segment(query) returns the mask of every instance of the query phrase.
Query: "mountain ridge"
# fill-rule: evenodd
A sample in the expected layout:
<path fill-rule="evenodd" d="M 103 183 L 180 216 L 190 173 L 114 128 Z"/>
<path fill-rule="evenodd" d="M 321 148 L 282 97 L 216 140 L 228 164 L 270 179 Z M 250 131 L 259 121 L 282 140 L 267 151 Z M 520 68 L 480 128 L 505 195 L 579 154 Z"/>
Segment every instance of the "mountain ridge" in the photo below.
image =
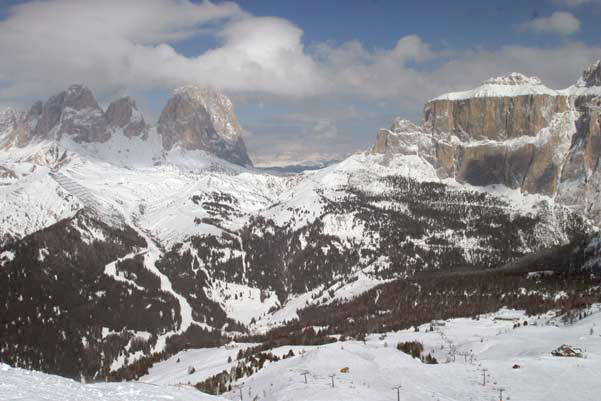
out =
<path fill-rule="evenodd" d="M 22 148 L 30 144 L 42 141 L 61 142 L 65 137 L 79 144 L 101 144 L 121 135 L 129 139 L 138 138 L 145 142 L 154 130 L 161 137 L 162 147 L 156 151 L 157 156 L 163 151 L 169 151 L 176 147 L 186 150 L 202 150 L 236 164 L 252 166 L 242 136 L 242 130 L 238 121 L 231 101 L 224 95 L 209 89 L 192 86 L 181 87 L 174 90 L 157 123 L 156 127 L 148 125 L 133 99 L 129 96 L 117 99 L 110 103 L 106 111 L 99 106 L 91 90 L 83 84 L 74 84 L 64 91 L 51 97 L 45 102 L 35 102 L 27 113 L 18 113 L 11 109 L 3 110 L 0 125 L 0 144 L 6 149 L 14 147 Z"/>

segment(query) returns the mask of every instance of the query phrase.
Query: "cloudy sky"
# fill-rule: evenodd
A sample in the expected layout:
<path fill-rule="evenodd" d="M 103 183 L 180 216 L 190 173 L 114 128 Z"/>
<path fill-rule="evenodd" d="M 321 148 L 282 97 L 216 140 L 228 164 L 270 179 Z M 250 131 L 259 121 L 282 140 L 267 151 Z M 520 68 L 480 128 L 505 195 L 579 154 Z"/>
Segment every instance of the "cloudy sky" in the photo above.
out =
<path fill-rule="evenodd" d="M 601 57 L 601 0 L 437 0 L 425 1 L 369 0 L 322 1 L 242 0 L 237 2 L 173 0 L 51 0 L 25 1 L 1 0 L 0 5 L 0 107 L 25 108 L 36 99 L 44 99 L 73 83 L 84 83 L 92 89 L 102 105 L 123 94 L 134 95 L 149 121 L 156 120 L 171 91 L 177 86 L 194 83 L 222 90 L 234 100 L 252 159 L 258 164 L 284 164 L 307 160 L 336 158 L 371 145 L 379 128 L 388 125 L 396 115 L 419 122 L 424 102 L 442 93 L 471 88 L 487 78 L 516 71 L 540 77 L 551 88 L 564 88 L 575 82 L 584 66 Z"/>

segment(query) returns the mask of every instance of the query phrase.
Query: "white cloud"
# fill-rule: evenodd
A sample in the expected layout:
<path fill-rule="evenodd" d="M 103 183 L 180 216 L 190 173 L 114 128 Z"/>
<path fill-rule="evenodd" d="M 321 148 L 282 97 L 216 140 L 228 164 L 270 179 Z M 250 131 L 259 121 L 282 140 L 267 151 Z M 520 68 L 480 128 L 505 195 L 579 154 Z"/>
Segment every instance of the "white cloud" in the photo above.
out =
<path fill-rule="evenodd" d="M 548 16 L 535 18 L 521 25 L 521 30 L 527 30 L 539 33 L 551 33 L 563 35 L 568 35 L 579 31 L 581 24 L 579 19 L 569 12 L 557 11 Z"/>
<path fill-rule="evenodd" d="M 378 49 L 371 51 L 367 50 L 360 42 L 354 41 L 345 43 L 337 47 L 327 43 L 316 46 L 315 51 L 318 60 L 328 79 L 331 90 L 340 93 L 355 93 L 375 97 L 397 96 L 420 81 L 420 73 L 410 66 L 412 63 L 425 61 L 436 57 L 429 45 L 416 35 L 409 35 L 399 39 L 394 48 L 390 49 Z"/>
<path fill-rule="evenodd" d="M 354 148 L 369 146 L 379 127 L 365 123 L 389 126 L 392 112 L 418 121 L 424 101 L 448 91 L 470 89 L 491 76 L 503 75 L 515 71 L 538 76 L 551 88 L 564 88 L 575 82 L 583 69 L 594 60 L 601 58 L 601 49 L 566 40 L 557 47 L 506 46 L 488 49 L 478 48 L 464 50 L 436 49 L 417 35 L 403 36 L 389 49 L 368 49 L 359 41 L 317 44 L 305 49 L 301 28 L 284 19 L 252 16 L 233 3 L 193 3 L 187 0 L 105 0 L 101 1 L 50 0 L 27 3 L 14 7 L 0 25 L 0 104 L 25 105 L 35 99 L 48 97 L 74 82 L 84 82 L 104 101 L 118 93 L 137 93 L 157 89 L 171 89 L 182 84 L 193 83 L 216 87 L 249 102 L 290 102 L 296 105 L 297 116 L 267 127 L 255 120 L 248 146 L 264 161 L 276 152 L 298 155 L 285 160 L 307 158 L 311 155 L 325 154 L 332 149 L 346 153 Z M 177 42 L 183 40 L 209 40 L 215 47 L 199 54 L 184 54 L 176 52 Z M 544 32 L 543 26 L 553 26 L 554 31 L 568 33 L 578 27 L 573 23 L 559 23 L 555 13 L 537 29 Z M 333 98 L 354 106 L 347 108 Z"/>
<path fill-rule="evenodd" d="M 0 22 L 0 88 L 0 102 L 19 104 L 57 92 L 74 82 L 87 83 L 101 98 L 118 93 L 173 88 L 182 84 L 195 83 L 214 87 L 232 93 L 250 93 L 292 98 L 327 95 L 398 99 L 404 107 L 420 107 L 423 100 L 462 85 L 473 85 L 493 74 L 507 73 L 515 70 L 554 77 L 569 73 L 573 81 L 596 49 L 569 43 L 555 49 L 505 47 L 498 49 L 465 51 L 435 50 L 417 35 L 403 36 L 391 49 L 367 49 L 358 40 L 340 44 L 322 43 L 305 50 L 302 29 L 284 19 L 252 16 L 231 2 L 194 4 L 188 0 L 105 0 L 101 2 L 70 0 L 50 0 L 23 4 L 13 8 L 6 19 Z M 185 55 L 177 52 L 172 44 L 180 40 L 204 37 L 216 41 L 217 47 L 196 55 Z M 565 13 L 554 13 L 548 22 L 537 24 L 537 20 L 531 21 L 541 29 L 547 25 L 566 33 L 575 27 L 563 21 Z M 419 69 L 420 64 L 435 62 L 437 68 Z"/>
<path fill-rule="evenodd" d="M 312 59 L 303 53 L 302 30 L 284 19 L 253 17 L 241 10 L 236 4 L 228 2 L 213 4 L 207 1 L 196 5 L 187 0 L 105 0 L 98 2 L 71 0 L 54 0 L 26 3 L 13 8 L 6 19 L 0 22 L 0 52 L 3 61 L 0 70 L 0 86 L 4 86 L 2 93 L 4 99 L 45 95 L 58 90 L 73 82 L 85 82 L 97 91 L 111 92 L 124 88 L 139 90 L 173 87 L 190 82 L 218 87 L 225 90 L 262 91 L 284 95 L 301 95 L 314 92 L 319 88 L 317 71 Z M 210 34 L 221 43 L 219 47 L 190 58 L 177 52 L 172 45 L 175 41 Z"/>

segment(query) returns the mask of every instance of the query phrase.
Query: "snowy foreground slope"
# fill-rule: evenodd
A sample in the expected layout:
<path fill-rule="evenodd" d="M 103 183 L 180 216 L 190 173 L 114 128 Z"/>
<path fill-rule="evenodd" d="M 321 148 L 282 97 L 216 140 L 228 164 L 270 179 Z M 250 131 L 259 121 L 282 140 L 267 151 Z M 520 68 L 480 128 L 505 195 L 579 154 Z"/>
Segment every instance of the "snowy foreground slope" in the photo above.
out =
<path fill-rule="evenodd" d="M 499 390 L 504 389 L 503 400 L 594 401 L 599 399 L 601 388 L 599 376 L 601 369 L 601 305 L 593 305 L 591 315 L 571 325 L 565 325 L 553 312 L 529 318 L 523 312 L 504 309 L 494 314 L 482 315 L 479 320 L 465 318 L 449 320 L 429 331 L 430 324 L 422 325 L 419 332 L 412 330 L 368 335 L 366 342 L 354 341 L 339 342 L 321 346 L 287 346 L 271 350 L 275 355 L 284 356 L 291 348 L 296 356 L 271 363 L 254 375 L 236 383 L 232 391 L 223 395 L 226 399 L 239 400 L 241 386 L 244 399 L 283 401 L 318 400 L 396 400 L 395 386 L 402 385 L 400 400 L 480 401 L 499 400 Z M 236 344 L 230 351 L 225 348 L 183 351 L 169 359 L 156 365 L 139 381 L 163 385 L 185 383 L 188 379 L 187 368 L 192 365 L 196 370 L 194 380 L 215 374 L 214 360 L 221 361 L 223 370 L 227 368 L 226 358 L 236 352 Z M 425 364 L 396 349 L 397 343 L 406 341 L 418 341 L 424 344 L 425 353 L 431 353 L 440 363 L 436 365 Z M 563 344 L 579 347 L 584 351 L 584 358 L 554 357 L 550 352 Z M 308 384 L 304 383 L 303 372 L 308 372 L 307 378 Z M 350 368 L 347 374 L 339 372 L 344 367 Z M 335 374 L 333 389 L 331 386 L 331 374 Z M 522 327 L 512 328 L 518 321 Z M 482 385 L 486 375 L 486 385 Z"/>
<path fill-rule="evenodd" d="M 81 384 L 73 380 L 28 370 L 10 367 L 4 364 L 0 364 L 0 398 L 4 401 L 15 400 L 44 401 L 95 401 L 100 400 L 123 401 L 151 401 L 158 400 L 201 401 L 219 401 L 223 398 L 207 395 L 187 386 L 159 386 L 137 383 L 113 383 Z"/>
<path fill-rule="evenodd" d="M 523 312 L 504 309 L 492 314 L 482 315 L 479 320 L 464 318 L 449 320 L 434 326 L 434 331 L 429 331 L 430 324 L 419 326 L 420 331 L 409 330 L 369 335 L 365 342 L 353 341 L 339 342 L 321 346 L 287 346 L 269 350 L 280 357 L 293 350 L 295 356 L 265 365 L 259 372 L 236 383 L 231 391 L 220 397 L 207 395 L 187 385 L 187 381 L 196 382 L 229 367 L 228 356 L 235 361 L 237 352 L 252 344 L 230 344 L 225 347 L 183 351 L 163 362 L 156 364 L 139 382 L 83 384 L 56 376 L 0 365 L 0 399 L 41 401 L 60 400 L 93 401 L 104 399 L 136 401 L 169 400 L 239 400 L 241 387 L 244 400 L 285 401 L 396 400 L 396 391 L 392 388 L 401 385 L 400 399 L 406 401 L 436 400 L 443 401 L 491 401 L 499 399 L 499 390 L 504 389 L 503 400 L 554 401 L 597 401 L 601 390 L 601 382 L 598 375 L 601 370 L 601 304 L 589 308 L 590 315 L 568 326 L 554 312 L 532 317 L 526 316 Z M 436 365 L 425 364 L 396 349 L 397 343 L 417 340 L 440 362 Z M 563 344 L 579 347 L 584 351 L 583 358 L 555 357 L 550 352 Z M 196 373 L 188 374 L 188 367 L 195 367 Z M 331 383 L 331 374 L 335 374 L 333 389 Z M 306 385 L 302 374 L 308 372 Z M 348 368 L 348 373 L 341 373 L 341 368 Z M 518 322 L 520 327 L 512 328 Z"/>

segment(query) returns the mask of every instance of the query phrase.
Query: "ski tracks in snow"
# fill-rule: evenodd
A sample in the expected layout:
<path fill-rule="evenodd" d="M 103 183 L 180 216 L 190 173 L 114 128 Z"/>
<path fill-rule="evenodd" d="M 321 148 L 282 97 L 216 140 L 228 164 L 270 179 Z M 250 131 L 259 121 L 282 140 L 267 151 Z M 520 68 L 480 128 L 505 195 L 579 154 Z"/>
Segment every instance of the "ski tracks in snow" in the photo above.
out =
<path fill-rule="evenodd" d="M 137 225 L 135 221 L 127 221 L 126 223 L 140 235 L 145 241 L 147 245 L 146 249 L 139 252 L 133 252 L 121 258 L 106 265 L 105 270 L 105 274 L 112 276 L 115 280 L 126 282 L 139 289 L 143 288 L 134 282 L 116 274 L 115 267 L 116 263 L 123 260 L 130 259 L 140 255 L 144 256 L 144 267 L 160 279 L 160 287 L 161 291 L 168 293 L 176 299 L 180 307 L 180 315 L 181 321 L 178 329 L 166 332 L 160 335 L 152 352 L 160 352 L 164 349 L 167 338 L 174 335 L 183 333 L 193 324 L 210 331 L 214 329 L 204 323 L 197 322 L 193 317 L 191 306 L 185 297 L 175 291 L 170 280 L 165 274 L 160 271 L 156 265 L 162 254 L 162 252 L 153 241 L 152 237 Z"/>
<path fill-rule="evenodd" d="M 147 249 L 144 255 L 144 267 L 160 279 L 161 290 L 170 294 L 178 301 L 180 308 L 180 313 L 181 321 L 179 329 L 162 334 L 159 338 L 153 352 L 159 352 L 163 350 L 167 338 L 173 335 L 183 333 L 193 324 L 208 330 L 212 330 L 212 328 L 204 323 L 200 323 L 194 320 L 192 314 L 192 308 L 186 298 L 175 291 L 169 278 L 156 267 L 156 263 L 160 258 L 162 252 L 155 244 L 152 238 L 145 232 L 132 222 L 131 227 L 147 242 Z"/>

